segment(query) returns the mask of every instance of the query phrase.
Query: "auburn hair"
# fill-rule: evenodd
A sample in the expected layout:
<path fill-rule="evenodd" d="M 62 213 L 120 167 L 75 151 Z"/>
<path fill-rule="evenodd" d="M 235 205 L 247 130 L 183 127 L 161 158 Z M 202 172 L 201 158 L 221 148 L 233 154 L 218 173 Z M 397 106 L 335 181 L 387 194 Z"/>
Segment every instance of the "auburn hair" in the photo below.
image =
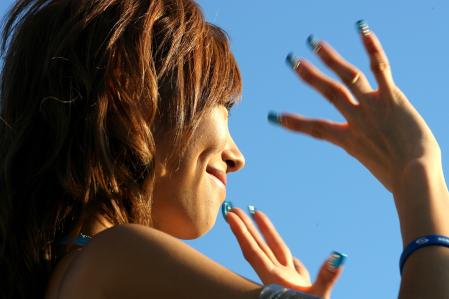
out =
<path fill-rule="evenodd" d="M 191 135 L 204 114 L 214 105 L 231 106 L 241 94 L 241 78 L 226 35 L 220 28 L 206 22 L 198 5 L 192 0 L 17 0 L 4 19 L 1 46 L 3 62 L 0 86 L 0 274 L 2 298 L 18 298 L 43 297 L 50 273 L 58 260 L 58 242 L 69 233 L 75 235 L 80 232 L 82 224 L 92 215 L 100 213 L 114 224 L 135 223 L 151 226 L 152 189 L 157 142 L 162 138 L 173 137 L 173 154 L 181 155 Z"/>

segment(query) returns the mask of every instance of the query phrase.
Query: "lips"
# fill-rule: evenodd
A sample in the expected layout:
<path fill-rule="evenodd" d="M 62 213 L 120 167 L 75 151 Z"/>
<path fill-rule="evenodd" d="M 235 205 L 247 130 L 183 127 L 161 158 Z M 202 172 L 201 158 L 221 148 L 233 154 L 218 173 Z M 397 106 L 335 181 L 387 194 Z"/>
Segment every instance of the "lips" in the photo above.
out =
<path fill-rule="evenodd" d="M 227 180 L 226 173 L 218 169 L 212 167 L 208 167 L 206 170 L 206 172 L 217 178 L 218 180 L 222 182 L 225 187 L 227 183 Z"/>

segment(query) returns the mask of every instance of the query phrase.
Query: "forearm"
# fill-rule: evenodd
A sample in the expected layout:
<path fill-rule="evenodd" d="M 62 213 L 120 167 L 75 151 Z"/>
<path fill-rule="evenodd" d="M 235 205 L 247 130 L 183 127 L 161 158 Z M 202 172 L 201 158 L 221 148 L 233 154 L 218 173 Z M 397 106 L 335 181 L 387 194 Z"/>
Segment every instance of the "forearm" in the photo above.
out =
<path fill-rule="evenodd" d="M 430 163 L 424 159 L 409 166 L 402 176 L 394 191 L 395 201 L 399 216 L 404 247 L 413 240 L 424 235 L 433 234 L 449 235 L 449 195 L 440 163 Z M 399 298 L 403 299 L 420 298 L 449 298 L 449 248 L 435 247 L 427 247 L 417 251 L 410 256 L 405 265 L 403 271 Z"/>

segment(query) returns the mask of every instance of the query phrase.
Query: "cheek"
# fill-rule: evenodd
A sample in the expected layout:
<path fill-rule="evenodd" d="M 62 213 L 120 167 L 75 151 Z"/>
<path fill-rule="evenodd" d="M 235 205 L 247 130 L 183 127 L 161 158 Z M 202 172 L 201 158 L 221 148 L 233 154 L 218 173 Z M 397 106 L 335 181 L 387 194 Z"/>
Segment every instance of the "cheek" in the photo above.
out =
<path fill-rule="evenodd" d="M 170 214 L 169 218 L 174 215 L 179 218 L 184 218 L 191 219 L 204 217 L 204 212 L 208 206 L 210 207 L 214 197 L 212 191 L 209 178 L 205 171 L 205 165 L 197 160 L 183 160 L 179 167 L 172 167 L 177 171 L 166 170 L 167 175 L 155 178 L 153 197 L 155 204 L 156 213 Z"/>
<path fill-rule="evenodd" d="M 170 178 L 159 179 L 155 182 L 156 186 L 155 191 L 158 190 L 155 194 L 153 210 L 153 216 L 156 228 L 176 237 L 183 239 L 194 239 L 204 234 L 214 226 L 220 208 L 221 202 L 224 198 L 212 189 L 205 176 L 200 177 L 191 175 L 187 176 L 187 172 L 178 172 L 179 176 L 174 176 Z"/>
<path fill-rule="evenodd" d="M 189 142 L 184 156 L 180 164 L 175 163 L 160 172 L 164 174 L 155 179 L 154 206 L 153 213 L 159 222 L 160 228 L 180 237 L 198 236 L 208 231 L 214 224 L 222 203 L 226 195 L 226 190 L 220 189 L 207 173 L 206 169 L 209 163 L 220 165 L 222 161 L 222 153 L 226 145 L 228 134 L 227 123 L 219 119 L 219 115 L 202 122 Z"/>
<path fill-rule="evenodd" d="M 226 144 L 229 134 L 227 122 L 221 113 L 216 111 L 212 113 L 209 118 L 208 118 L 201 123 L 197 129 L 189 144 L 191 145 L 191 153 L 200 155 L 202 152 L 206 154 L 215 154 L 222 151 Z"/>
<path fill-rule="evenodd" d="M 225 130 L 217 130 L 206 132 L 195 141 L 196 146 L 193 152 L 196 156 L 197 164 L 203 164 L 205 168 L 208 162 L 209 164 L 211 159 L 215 161 L 221 159 L 221 155 L 226 145 L 227 139 L 227 135 Z"/>

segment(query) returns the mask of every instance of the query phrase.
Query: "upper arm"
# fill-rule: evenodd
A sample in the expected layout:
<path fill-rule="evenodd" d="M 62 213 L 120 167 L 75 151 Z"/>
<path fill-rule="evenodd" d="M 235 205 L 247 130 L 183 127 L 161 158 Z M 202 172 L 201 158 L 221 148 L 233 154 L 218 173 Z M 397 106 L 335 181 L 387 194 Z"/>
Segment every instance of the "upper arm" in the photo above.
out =
<path fill-rule="evenodd" d="M 73 273 L 79 277 L 95 277 L 83 282 L 83 285 L 91 283 L 100 288 L 106 298 L 165 298 L 169 299 L 190 298 L 204 299 L 208 298 L 227 299 L 231 298 L 256 299 L 262 287 L 236 274 L 210 259 L 181 241 L 169 235 L 157 230 L 138 225 L 122 225 L 101 233 L 84 249 L 83 257 L 84 261 L 80 261 L 80 265 L 85 264 Z"/>

